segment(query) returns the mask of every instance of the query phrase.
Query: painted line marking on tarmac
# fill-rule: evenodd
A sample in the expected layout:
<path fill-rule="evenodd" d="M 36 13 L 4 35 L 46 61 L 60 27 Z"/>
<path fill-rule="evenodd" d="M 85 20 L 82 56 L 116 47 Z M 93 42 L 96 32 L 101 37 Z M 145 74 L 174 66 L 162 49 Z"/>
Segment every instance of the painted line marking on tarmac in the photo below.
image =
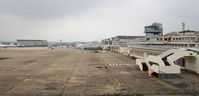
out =
<path fill-rule="evenodd" d="M 107 64 L 110 66 L 132 66 L 134 64 Z"/>

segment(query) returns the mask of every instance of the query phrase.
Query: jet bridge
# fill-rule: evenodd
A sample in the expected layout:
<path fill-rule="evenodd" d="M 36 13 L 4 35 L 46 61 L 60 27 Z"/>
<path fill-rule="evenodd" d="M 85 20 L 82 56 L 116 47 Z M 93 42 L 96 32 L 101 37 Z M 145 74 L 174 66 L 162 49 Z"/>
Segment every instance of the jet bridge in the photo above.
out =
<path fill-rule="evenodd" d="M 136 65 L 138 65 L 140 70 L 143 71 L 148 71 L 149 77 L 154 72 L 160 74 L 158 73 L 171 74 L 179 74 L 181 73 L 180 68 L 181 70 L 181 66 L 175 64 L 174 62 L 179 59 L 185 56 L 192 56 L 196 54 L 196 53 L 192 52 L 194 51 L 190 51 L 179 49 L 171 49 L 167 51 L 162 53 L 162 54 L 156 56 L 150 55 L 146 58 L 142 59 L 136 59 Z"/>

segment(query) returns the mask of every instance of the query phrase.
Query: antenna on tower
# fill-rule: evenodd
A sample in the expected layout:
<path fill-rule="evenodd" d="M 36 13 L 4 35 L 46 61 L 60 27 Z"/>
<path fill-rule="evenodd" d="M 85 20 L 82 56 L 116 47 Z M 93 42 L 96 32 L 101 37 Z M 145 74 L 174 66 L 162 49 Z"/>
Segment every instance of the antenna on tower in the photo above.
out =
<path fill-rule="evenodd" d="M 183 21 L 182 26 L 182 31 L 185 31 L 185 23 Z"/>

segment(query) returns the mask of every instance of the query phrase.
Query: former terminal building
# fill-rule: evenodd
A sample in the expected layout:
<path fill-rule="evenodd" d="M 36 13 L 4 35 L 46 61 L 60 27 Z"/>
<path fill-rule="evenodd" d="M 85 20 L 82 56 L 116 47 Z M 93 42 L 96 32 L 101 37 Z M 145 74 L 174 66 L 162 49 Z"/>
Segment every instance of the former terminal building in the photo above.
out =
<path fill-rule="evenodd" d="M 143 36 L 118 36 L 109 38 L 102 40 L 102 44 L 105 45 L 115 45 L 126 46 L 130 45 L 149 46 L 161 46 L 178 47 L 198 47 L 199 45 L 199 31 L 184 30 L 177 32 L 166 33 L 168 34 L 163 35 L 163 28 L 161 23 L 158 23 L 156 22 L 151 25 L 143 27 L 145 28 L 144 33 L 147 35 Z"/>
<path fill-rule="evenodd" d="M 102 45 L 108 45 L 121 46 L 125 46 L 133 44 L 137 44 L 138 42 L 137 38 L 138 39 L 139 38 L 143 38 L 146 36 L 117 36 L 109 38 L 102 40 L 101 44 L 102 42 Z"/>
<path fill-rule="evenodd" d="M 144 33 L 147 35 L 143 36 L 118 36 L 109 38 L 102 40 L 102 45 L 104 46 L 104 50 L 108 50 L 114 52 L 122 53 L 123 54 L 140 60 L 137 62 L 141 69 L 144 69 L 144 65 L 143 64 L 147 65 L 149 69 L 152 69 L 157 72 L 164 70 L 164 73 L 175 73 L 179 74 L 181 68 L 183 69 L 192 71 L 198 74 L 199 74 L 199 31 L 197 31 L 185 30 L 184 25 L 182 31 L 176 32 L 166 33 L 168 34 L 163 35 L 163 28 L 161 23 L 156 22 L 151 25 L 143 27 L 145 28 Z M 160 70 L 159 71 L 160 68 L 164 68 Z M 172 51 L 173 48 L 174 51 Z"/>

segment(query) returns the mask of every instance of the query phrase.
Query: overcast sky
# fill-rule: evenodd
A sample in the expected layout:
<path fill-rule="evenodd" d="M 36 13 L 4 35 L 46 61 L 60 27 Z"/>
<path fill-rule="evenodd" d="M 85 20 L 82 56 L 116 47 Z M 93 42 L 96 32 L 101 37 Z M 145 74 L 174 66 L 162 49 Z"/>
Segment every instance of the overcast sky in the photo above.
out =
<path fill-rule="evenodd" d="M 49 41 L 58 41 L 61 39 L 66 42 L 75 41 L 89 41 L 100 40 L 103 38 L 112 37 L 118 35 L 144 35 L 144 26 L 152 24 L 154 22 L 158 22 L 163 23 L 164 33 L 181 30 L 181 23 L 184 22 L 186 23 L 186 28 L 192 30 L 199 30 L 199 0 L 0 0 L 0 41 L 14 41 L 17 39 L 45 39 Z"/>

